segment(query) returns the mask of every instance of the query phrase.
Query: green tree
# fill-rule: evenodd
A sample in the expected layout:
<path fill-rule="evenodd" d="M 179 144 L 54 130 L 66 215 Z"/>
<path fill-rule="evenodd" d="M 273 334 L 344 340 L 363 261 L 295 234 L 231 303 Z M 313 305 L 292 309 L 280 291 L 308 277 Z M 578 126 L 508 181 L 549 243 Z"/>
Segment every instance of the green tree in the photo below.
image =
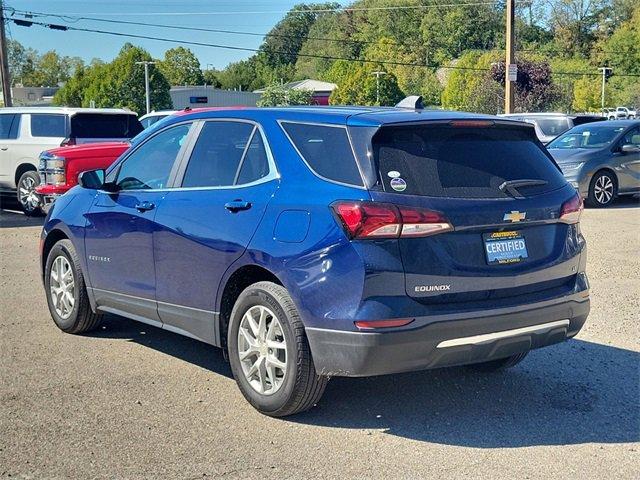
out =
<path fill-rule="evenodd" d="M 390 106 L 395 104 L 405 97 L 398 84 L 396 76 L 392 73 L 387 73 L 379 77 L 379 84 L 373 72 L 379 70 L 375 65 L 365 64 L 355 64 L 345 65 L 346 62 L 341 64 L 337 63 L 336 69 L 329 74 L 336 82 L 338 86 L 332 93 L 330 97 L 330 103 L 336 105 L 383 105 Z"/>
<path fill-rule="evenodd" d="M 214 88 L 220 88 L 221 84 L 218 78 L 219 72 L 213 69 L 203 71 L 203 79 L 205 84 Z"/>
<path fill-rule="evenodd" d="M 574 95 L 573 106 L 573 110 L 581 112 L 592 112 L 599 111 L 601 107 L 601 83 L 598 78 L 588 77 L 584 77 L 575 81 L 573 91 Z M 606 89 L 605 94 L 606 94 L 608 89 Z"/>
<path fill-rule="evenodd" d="M 226 89 L 235 90 L 239 89 L 245 91 L 254 90 L 263 86 L 256 74 L 256 61 L 254 57 L 252 58 L 229 64 L 225 69 L 219 72 L 217 76 L 222 89 Z"/>
<path fill-rule="evenodd" d="M 158 63 L 158 67 L 169 83 L 174 86 L 191 85 L 202 85 L 206 82 L 200 67 L 200 62 L 190 49 L 180 46 L 166 51 L 163 60 Z"/>
<path fill-rule="evenodd" d="M 311 102 L 313 92 L 308 90 L 301 90 L 289 89 L 280 84 L 272 84 L 265 89 L 257 105 L 261 107 L 300 105 L 309 105 Z"/>

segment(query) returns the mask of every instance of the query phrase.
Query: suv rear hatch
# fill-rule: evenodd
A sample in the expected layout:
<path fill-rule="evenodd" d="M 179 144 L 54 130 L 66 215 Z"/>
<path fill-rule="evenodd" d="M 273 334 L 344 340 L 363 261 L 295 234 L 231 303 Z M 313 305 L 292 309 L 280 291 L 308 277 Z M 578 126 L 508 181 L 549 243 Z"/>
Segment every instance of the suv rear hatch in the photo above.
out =
<path fill-rule="evenodd" d="M 405 288 L 408 295 L 436 310 L 475 308 L 488 301 L 492 307 L 505 306 L 529 298 L 534 302 L 573 290 L 579 265 L 580 239 L 577 223 L 581 209 L 581 201 L 537 139 L 531 126 L 511 122 L 487 120 L 459 120 L 382 126 L 371 139 L 370 148 L 373 165 L 378 177 L 377 182 L 370 190 L 372 201 L 398 206 L 404 221 L 398 241 L 405 273 Z M 440 224 L 439 228 L 423 230 L 427 235 L 412 236 L 412 222 L 424 221 Z"/>
<path fill-rule="evenodd" d="M 64 144 L 78 144 L 113 141 L 125 141 L 131 139 L 144 129 L 135 114 L 119 113 L 99 113 L 77 113 L 71 116 L 70 123 L 70 132 L 68 141 Z"/>

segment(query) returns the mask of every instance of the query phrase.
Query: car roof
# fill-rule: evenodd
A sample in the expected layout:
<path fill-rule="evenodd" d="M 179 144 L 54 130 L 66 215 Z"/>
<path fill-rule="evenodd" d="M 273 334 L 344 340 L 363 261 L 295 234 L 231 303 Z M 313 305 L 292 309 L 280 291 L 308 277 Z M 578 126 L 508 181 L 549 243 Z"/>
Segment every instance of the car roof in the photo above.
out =
<path fill-rule="evenodd" d="M 180 111 L 178 110 L 160 110 L 156 111 L 153 111 L 143 115 L 140 118 L 140 120 L 151 117 L 160 116 L 167 116 Z"/>
<path fill-rule="evenodd" d="M 122 114 L 137 115 L 136 112 L 127 109 L 117 108 L 86 108 L 64 107 L 4 107 L 0 109 L 0 114 L 5 113 L 30 113 L 53 114 L 65 114 L 72 115 L 80 113 L 107 114 Z"/>
<path fill-rule="evenodd" d="M 596 122 L 591 122 L 578 125 L 572 128 L 585 127 L 592 127 L 603 128 L 609 126 L 629 126 L 640 125 L 640 120 L 632 119 L 623 119 L 619 120 L 612 120 Z"/>
<path fill-rule="evenodd" d="M 225 117 L 257 120 L 264 119 L 273 119 L 286 122 L 317 123 L 359 126 L 376 126 L 414 122 L 463 119 L 498 119 L 498 117 L 489 115 L 443 110 L 431 110 L 423 109 L 419 110 L 391 107 L 327 106 L 302 106 L 300 107 L 230 107 L 210 109 L 197 109 L 179 112 L 176 116 L 176 121 L 183 121 L 187 118 L 200 119 Z"/>

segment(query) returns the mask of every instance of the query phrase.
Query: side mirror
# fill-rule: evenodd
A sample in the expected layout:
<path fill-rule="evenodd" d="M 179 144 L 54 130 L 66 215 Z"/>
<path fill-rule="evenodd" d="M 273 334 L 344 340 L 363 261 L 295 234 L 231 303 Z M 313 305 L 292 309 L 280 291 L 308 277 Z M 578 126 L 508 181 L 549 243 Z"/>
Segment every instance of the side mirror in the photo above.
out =
<path fill-rule="evenodd" d="M 101 169 L 96 169 L 98 170 L 93 170 L 81 172 L 78 177 L 78 182 L 81 187 L 88 189 L 92 189 L 96 190 L 102 188 L 104 184 L 105 174 L 105 170 Z"/>
<path fill-rule="evenodd" d="M 624 153 L 640 153 L 640 145 L 632 144 L 626 144 L 621 146 L 620 151 Z"/>

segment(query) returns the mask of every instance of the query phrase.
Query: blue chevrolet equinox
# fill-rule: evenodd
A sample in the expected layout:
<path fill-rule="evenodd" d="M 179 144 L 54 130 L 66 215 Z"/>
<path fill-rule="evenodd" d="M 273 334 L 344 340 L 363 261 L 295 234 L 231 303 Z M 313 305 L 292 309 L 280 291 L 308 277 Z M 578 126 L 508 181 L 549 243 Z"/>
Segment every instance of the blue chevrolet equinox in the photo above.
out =
<path fill-rule="evenodd" d="M 487 372 L 516 365 L 530 350 L 567 340 L 579 332 L 589 313 L 589 286 L 585 272 L 586 246 L 580 230 L 581 200 L 537 138 L 531 125 L 498 117 L 414 108 L 298 107 L 287 108 L 209 109 L 179 112 L 141 134 L 109 169 L 82 173 L 79 185 L 57 200 L 48 214 L 40 242 L 42 271 L 49 309 L 56 325 L 65 332 L 80 334 L 96 328 L 103 313 L 113 313 L 181 334 L 224 349 L 241 392 L 257 410 L 273 417 L 305 411 L 318 402 L 331 376 L 370 376 L 457 365 L 470 365 Z"/>

